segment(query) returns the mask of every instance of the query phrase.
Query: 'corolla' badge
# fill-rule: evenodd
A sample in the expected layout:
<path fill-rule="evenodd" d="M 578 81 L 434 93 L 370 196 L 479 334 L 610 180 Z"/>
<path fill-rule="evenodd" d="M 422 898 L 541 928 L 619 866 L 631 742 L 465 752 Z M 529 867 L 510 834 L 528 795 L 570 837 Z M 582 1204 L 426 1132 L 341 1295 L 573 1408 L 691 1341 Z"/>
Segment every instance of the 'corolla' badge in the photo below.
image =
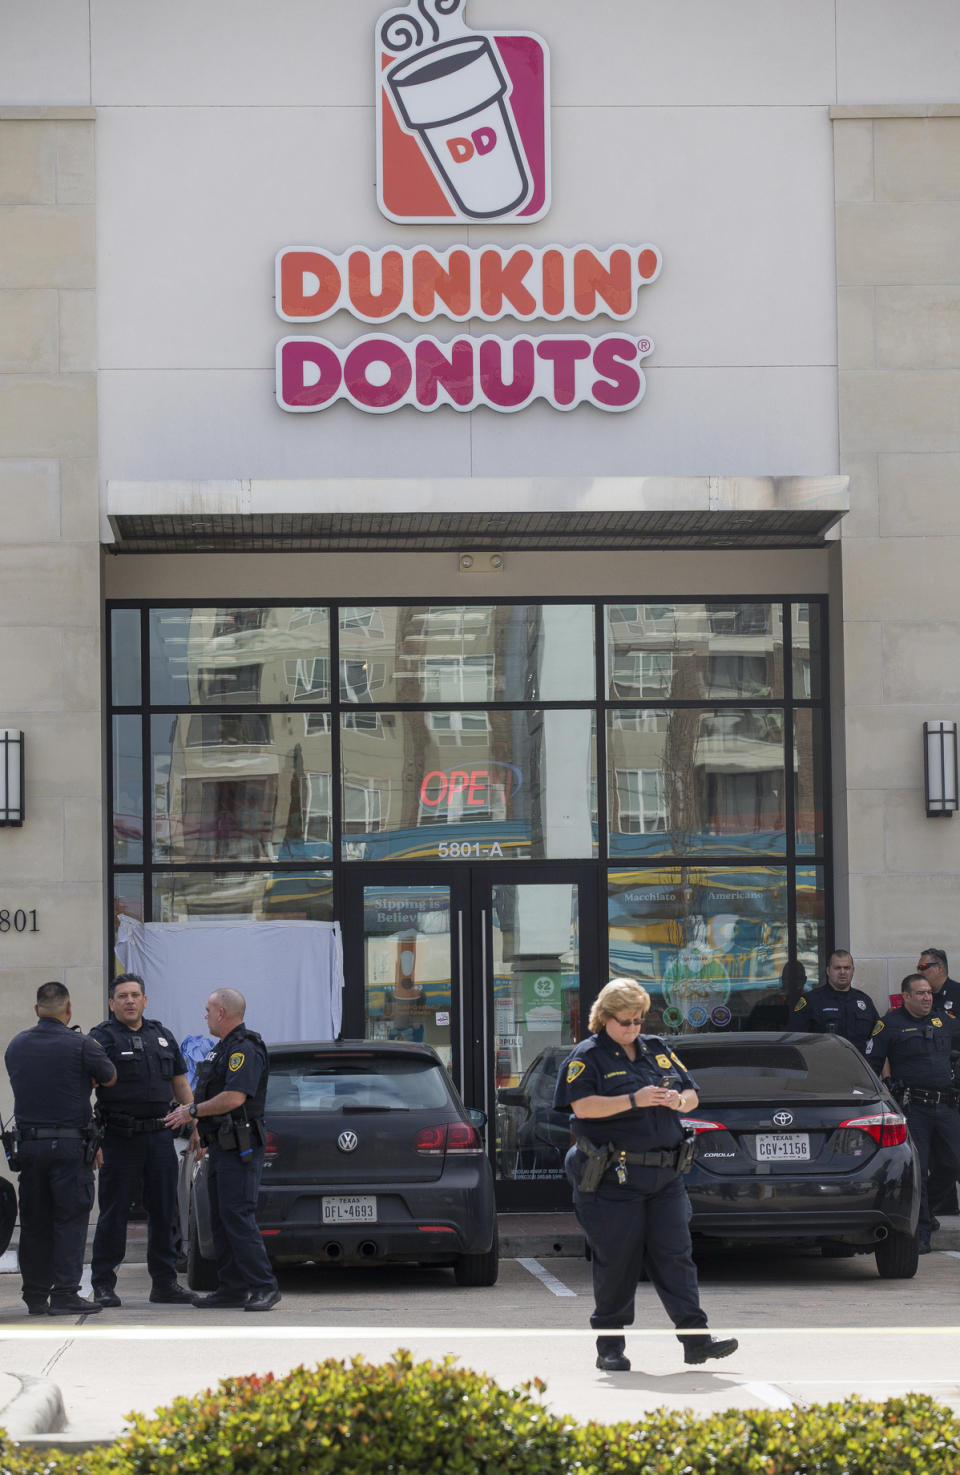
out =
<path fill-rule="evenodd" d="M 794 1119 L 791 1113 L 785 1110 L 780 1110 L 774 1114 L 772 1118 L 773 1124 L 779 1127 L 786 1127 L 792 1124 Z"/>
<path fill-rule="evenodd" d="M 342 1152 L 347 1153 L 355 1151 L 358 1146 L 358 1137 L 353 1131 L 345 1131 L 338 1136 L 337 1143 L 338 1147 Z"/>

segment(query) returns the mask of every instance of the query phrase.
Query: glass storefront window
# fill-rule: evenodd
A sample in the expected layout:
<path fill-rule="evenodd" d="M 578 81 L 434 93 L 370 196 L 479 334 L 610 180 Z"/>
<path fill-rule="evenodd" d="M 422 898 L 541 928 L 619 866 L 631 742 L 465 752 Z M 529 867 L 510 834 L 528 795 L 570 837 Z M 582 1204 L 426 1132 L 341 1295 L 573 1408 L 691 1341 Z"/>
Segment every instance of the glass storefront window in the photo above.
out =
<path fill-rule="evenodd" d="M 807 990 L 816 987 L 826 979 L 826 948 L 824 874 L 822 865 L 799 868 L 796 874 L 797 946 L 798 961 L 805 969 Z"/>
<path fill-rule="evenodd" d="M 270 607 L 218 606 L 185 608 L 158 608 L 150 611 L 150 700 L 155 706 L 271 706 L 330 702 L 330 653 L 329 610 L 311 606 Z"/>
<path fill-rule="evenodd" d="M 340 700 L 345 703 L 460 703 L 479 705 L 494 702 L 593 700 L 595 693 L 594 614 L 589 605 L 533 605 L 435 606 L 346 606 L 339 614 L 340 670 Z"/>
<path fill-rule="evenodd" d="M 298 920 L 333 921 L 333 871 L 282 872 L 198 871 L 183 870 L 155 872 L 153 878 L 153 920 L 161 922 L 173 922 L 231 920 Z"/>
<path fill-rule="evenodd" d="M 111 664 L 112 704 L 116 706 L 137 706 L 141 701 L 141 611 L 137 609 L 115 609 L 111 616 Z"/>
<path fill-rule="evenodd" d="M 809 708 L 797 708 L 794 712 L 794 733 L 796 792 L 796 848 L 798 855 L 822 854 L 824 840 L 823 829 L 823 790 L 824 780 L 823 715 L 820 711 Z"/>
<path fill-rule="evenodd" d="M 510 711 L 382 712 L 376 730 L 359 730 L 345 714 L 341 736 L 343 780 L 343 856 L 344 860 L 498 859 L 575 858 L 596 853 L 596 830 L 590 802 L 597 767 L 592 712 L 530 709 Z"/>
<path fill-rule="evenodd" d="M 795 700 L 811 699 L 818 700 L 823 697 L 823 658 L 820 605 L 807 603 L 797 603 L 792 608 L 793 680 L 793 692 Z"/>
<path fill-rule="evenodd" d="M 607 694 L 611 700 L 641 701 L 676 700 L 748 700 L 783 697 L 783 646 L 782 607 L 763 604 L 741 604 L 725 602 L 694 604 L 621 603 L 605 607 Z"/>
<path fill-rule="evenodd" d="M 144 890 L 142 874 L 131 874 L 119 873 L 114 878 L 113 896 L 114 928 L 114 937 L 121 917 L 126 917 L 136 921 L 142 921 L 144 914 Z"/>
<path fill-rule="evenodd" d="M 331 739 L 328 732 L 311 730 L 308 713 L 240 713 L 232 711 L 154 716 L 152 720 L 151 784 L 153 799 L 153 854 L 156 861 L 260 860 L 269 862 L 329 860 L 332 854 Z"/>
<path fill-rule="evenodd" d="M 365 1038 L 425 1042 L 437 1050 L 448 1069 L 452 1067 L 452 997 L 451 898 L 449 886 L 364 886 L 363 905 Z"/>
<path fill-rule="evenodd" d="M 112 821 L 114 862 L 120 864 L 137 864 L 143 862 L 143 779 L 142 756 L 142 723 L 139 715 L 116 715 L 113 719 L 112 733 L 113 739 Z"/>
<path fill-rule="evenodd" d="M 608 712 L 607 751 L 609 848 L 611 856 L 647 855 L 784 853 L 785 845 L 783 713 L 779 710 L 726 708 L 715 709 L 683 708 L 670 711 L 623 709 Z"/>
<path fill-rule="evenodd" d="M 650 1033 L 676 1033 L 744 1026 L 752 1010 L 781 988 L 781 973 L 788 959 L 787 870 L 779 867 L 718 867 L 684 866 L 610 872 L 608 880 L 608 915 L 611 976 L 632 976 L 652 995 L 647 1027 Z"/>

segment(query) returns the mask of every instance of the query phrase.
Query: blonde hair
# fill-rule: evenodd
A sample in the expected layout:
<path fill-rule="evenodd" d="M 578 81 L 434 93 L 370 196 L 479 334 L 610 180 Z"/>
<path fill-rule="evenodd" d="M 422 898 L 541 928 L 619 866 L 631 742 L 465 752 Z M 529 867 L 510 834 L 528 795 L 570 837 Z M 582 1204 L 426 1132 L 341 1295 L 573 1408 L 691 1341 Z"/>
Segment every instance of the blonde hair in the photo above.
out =
<path fill-rule="evenodd" d="M 632 978 L 620 977 L 609 981 L 601 990 L 591 1008 L 588 1024 L 591 1032 L 598 1033 L 609 1019 L 625 1011 L 645 1016 L 649 1010 L 651 1002 L 648 992 Z"/>

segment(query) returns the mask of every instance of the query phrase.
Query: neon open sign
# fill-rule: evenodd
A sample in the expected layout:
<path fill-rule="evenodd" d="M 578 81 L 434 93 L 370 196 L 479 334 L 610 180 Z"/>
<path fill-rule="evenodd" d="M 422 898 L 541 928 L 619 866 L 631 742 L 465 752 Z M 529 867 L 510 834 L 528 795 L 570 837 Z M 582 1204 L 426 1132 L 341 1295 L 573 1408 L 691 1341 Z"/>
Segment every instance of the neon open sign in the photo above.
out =
<path fill-rule="evenodd" d="M 496 763 L 482 769 L 453 769 L 448 774 L 438 769 L 426 774 L 420 787 L 420 803 L 424 808 L 435 809 L 444 806 L 455 808 L 459 805 L 466 808 L 489 808 L 493 798 L 512 797 L 522 788 L 523 778 L 519 769 L 512 764 Z M 509 789 L 505 790 L 502 775 L 491 775 L 491 767 L 506 771 L 513 779 Z"/>

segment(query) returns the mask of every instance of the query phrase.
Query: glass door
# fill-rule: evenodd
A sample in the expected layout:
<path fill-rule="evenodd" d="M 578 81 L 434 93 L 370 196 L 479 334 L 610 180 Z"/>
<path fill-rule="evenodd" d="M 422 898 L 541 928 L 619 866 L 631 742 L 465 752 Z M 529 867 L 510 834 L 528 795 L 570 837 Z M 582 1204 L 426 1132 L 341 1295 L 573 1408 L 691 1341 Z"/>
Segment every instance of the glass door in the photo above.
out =
<path fill-rule="evenodd" d="M 568 1114 L 553 1112 L 552 1099 L 559 1065 L 585 1031 L 587 1014 L 598 983 L 595 880 L 588 867 L 460 866 L 448 868 L 351 867 L 344 902 L 344 939 L 347 986 L 343 1034 L 375 1039 L 407 1040 L 429 1044 L 438 1052 L 467 1105 L 484 1111 L 500 1207 L 523 1209 L 562 1207 L 570 1202 L 562 1164 L 569 1141 Z"/>

